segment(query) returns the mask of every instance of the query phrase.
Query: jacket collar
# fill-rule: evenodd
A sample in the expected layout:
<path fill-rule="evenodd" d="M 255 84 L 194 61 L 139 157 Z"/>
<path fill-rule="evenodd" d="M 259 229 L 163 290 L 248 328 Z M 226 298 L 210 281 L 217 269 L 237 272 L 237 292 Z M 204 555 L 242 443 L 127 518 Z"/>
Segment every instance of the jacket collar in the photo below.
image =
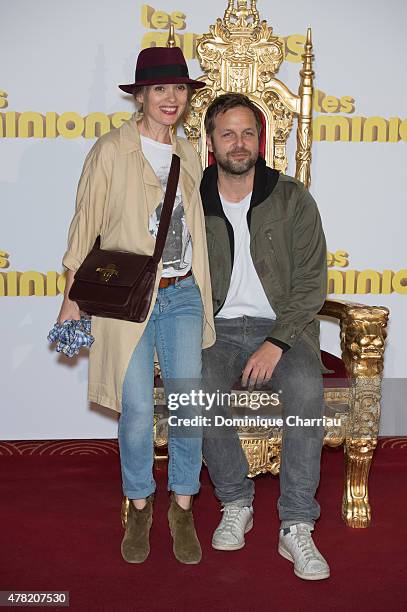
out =
<path fill-rule="evenodd" d="M 250 215 L 251 210 L 262 202 L 270 195 L 278 181 L 279 176 L 279 172 L 268 167 L 264 159 L 259 157 L 256 163 L 252 194 L 250 205 L 249 214 Z M 205 215 L 219 216 L 224 218 L 224 214 L 218 190 L 218 172 L 217 165 L 215 164 L 205 169 L 201 185 L 201 194 Z"/>
<path fill-rule="evenodd" d="M 127 154 L 133 152 L 141 150 L 141 146 L 140 133 L 138 127 L 138 122 L 142 119 L 142 114 L 135 112 L 129 120 L 124 122 L 120 129 L 120 149 L 123 154 Z M 186 160 L 186 156 L 175 133 L 170 129 L 170 136 L 173 149 L 173 153 L 177 154 L 181 160 Z"/>

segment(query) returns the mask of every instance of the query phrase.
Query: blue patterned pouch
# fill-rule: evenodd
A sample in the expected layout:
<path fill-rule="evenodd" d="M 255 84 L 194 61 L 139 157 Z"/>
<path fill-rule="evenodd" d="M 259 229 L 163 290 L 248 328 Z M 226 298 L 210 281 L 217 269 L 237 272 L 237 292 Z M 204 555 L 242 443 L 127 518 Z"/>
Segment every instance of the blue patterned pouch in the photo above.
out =
<path fill-rule="evenodd" d="M 78 354 L 81 347 L 86 347 L 90 348 L 95 339 L 91 334 L 91 319 L 82 315 L 80 321 L 72 320 L 68 320 L 61 324 L 56 323 L 47 336 L 48 341 L 52 343 L 57 342 L 56 351 L 61 352 L 67 356 L 72 357 Z"/>

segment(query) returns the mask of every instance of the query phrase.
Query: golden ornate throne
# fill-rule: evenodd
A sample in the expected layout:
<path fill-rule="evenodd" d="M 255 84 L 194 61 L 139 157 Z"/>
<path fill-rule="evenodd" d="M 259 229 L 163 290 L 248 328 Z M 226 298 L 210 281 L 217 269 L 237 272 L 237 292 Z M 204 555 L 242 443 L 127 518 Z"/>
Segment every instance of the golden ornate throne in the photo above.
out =
<path fill-rule="evenodd" d="M 311 29 L 307 31 L 298 94 L 293 93 L 275 75 L 284 59 L 284 42 L 273 34 L 273 29 L 260 19 L 255 0 L 229 0 L 223 19 L 218 18 L 208 33 L 198 39 L 196 51 L 205 74 L 199 78 L 207 85 L 194 93 L 184 127 L 187 136 L 201 155 L 203 166 L 208 164 L 208 152 L 204 134 L 204 121 L 206 109 L 215 97 L 225 92 L 239 92 L 247 95 L 263 113 L 265 141 L 261 143 L 267 164 L 282 172 L 286 171 L 288 165 L 286 143 L 296 117 L 297 121 L 296 178 L 309 187 L 311 174 L 313 78 Z M 335 447 L 343 444 L 345 456 L 345 471 L 342 516 L 347 525 L 354 527 L 367 527 L 372 519 L 368 495 L 368 478 L 373 452 L 376 446 L 379 427 L 382 374 L 388 310 L 383 307 L 373 307 L 355 303 L 327 300 L 319 314 L 339 320 L 342 360 L 322 351 L 323 363 L 335 373 L 324 376 L 325 397 L 327 416 L 336 418 L 340 425 L 326 428 L 324 444 Z M 282 435 L 281 429 L 241 427 L 239 436 L 250 465 L 251 476 L 267 472 L 277 475 L 279 471 Z M 157 457 L 166 444 L 166 421 L 157 416 L 155 441 Z M 163 389 L 157 385 L 155 392 L 156 404 L 165 404 Z M 176 44 L 170 32 L 169 46 Z"/>

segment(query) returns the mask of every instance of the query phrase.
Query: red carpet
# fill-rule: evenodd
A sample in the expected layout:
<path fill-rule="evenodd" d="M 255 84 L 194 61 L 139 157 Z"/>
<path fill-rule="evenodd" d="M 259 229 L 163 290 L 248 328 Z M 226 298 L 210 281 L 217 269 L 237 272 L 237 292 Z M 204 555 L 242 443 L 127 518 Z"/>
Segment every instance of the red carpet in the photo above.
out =
<path fill-rule="evenodd" d="M 203 561 L 198 566 L 183 566 L 174 559 L 166 515 L 168 506 L 165 467 L 158 467 L 156 474 L 158 487 L 151 538 L 151 552 L 146 564 L 135 566 L 126 564 L 119 555 L 122 532 L 120 521 L 121 486 L 116 441 L 0 442 L 1 475 L 0 542 L 0 590 L 70 591 L 70 610 L 120 611 L 193 610 L 228 611 L 265 610 L 304 611 L 360 609 L 400 611 L 407 609 L 406 543 L 407 537 L 405 472 L 407 460 L 407 438 L 381 440 L 375 455 L 370 482 L 370 496 L 373 509 L 373 520 L 370 528 L 362 530 L 347 529 L 340 517 L 343 470 L 343 452 L 338 449 L 323 449 L 321 483 L 317 496 L 323 511 L 315 532 L 315 541 L 331 565 L 331 579 L 319 582 L 306 582 L 294 577 L 291 564 L 277 554 L 277 515 L 278 479 L 269 475 L 256 478 L 255 527 L 247 537 L 246 548 L 230 553 L 215 551 L 210 546 L 212 532 L 221 517 L 206 471 L 202 472 L 202 490 L 194 505 L 196 524 L 203 550 Z"/>

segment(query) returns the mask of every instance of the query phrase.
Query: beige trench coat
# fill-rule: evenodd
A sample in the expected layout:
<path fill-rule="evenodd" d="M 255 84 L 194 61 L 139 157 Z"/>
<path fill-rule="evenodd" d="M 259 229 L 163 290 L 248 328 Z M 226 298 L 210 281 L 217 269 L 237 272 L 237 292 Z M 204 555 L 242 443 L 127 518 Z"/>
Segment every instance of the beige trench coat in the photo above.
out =
<path fill-rule="evenodd" d="M 150 255 L 154 252 L 155 240 L 149 233 L 148 224 L 149 217 L 163 198 L 163 190 L 151 166 L 142 154 L 139 132 L 137 125 L 138 116 L 134 115 L 120 127 L 99 138 L 89 153 L 85 161 L 77 192 L 76 211 L 69 230 L 67 250 L 63 258 L 65 268 L 76 271 L 92 247 L 97 236 L 101 235 L 101 249 L 118 250 Z M 143 324 L 107 318 L 92 317 L 92 334 L 95 340 L 90 350 L 89 365 L 88 396 L 89 400 L 121 412 L 122 386 L 130 358 L 143 332 L 155 303 L 162 266 L 160 261 L 153 299 L 147 319 Z M 184 204 L 186 221 L 191 235 L 193 251 L 192 267 L 195 279 L 200 290 L 204 309 L 203 332 L 203 348 L 211 346 L 215 340 L 210 279 L 203 213 L 199 190 L 202 170 L 198 155 L 191 144 L 185 139 L 172 136 L 173 151 L 181 158 L 180 185 Z"/>

